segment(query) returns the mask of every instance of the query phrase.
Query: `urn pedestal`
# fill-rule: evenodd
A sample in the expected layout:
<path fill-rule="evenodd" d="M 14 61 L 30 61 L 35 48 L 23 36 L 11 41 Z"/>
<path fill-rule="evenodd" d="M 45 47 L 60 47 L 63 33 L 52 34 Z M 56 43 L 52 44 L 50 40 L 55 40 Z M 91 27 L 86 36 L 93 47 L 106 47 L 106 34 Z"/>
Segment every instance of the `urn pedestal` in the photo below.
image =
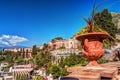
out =
<path fill-rule="evenodd" d="M 87 66 L 99 66 L 99 63 L 98 65 L 97 60 L 103 56 L 104 54 L 104 50 L 102 44 L 103 40 L 109 37 L 109 35 L 105 33 L 101 32 L 90 32 L 92 33 L 88 33 L 81 35 L 76 36 L 76 39 L 80 41 L 81 41 L 82 45 L 82 55 L 86 58 L 87 58 L 89 62 Z"/>

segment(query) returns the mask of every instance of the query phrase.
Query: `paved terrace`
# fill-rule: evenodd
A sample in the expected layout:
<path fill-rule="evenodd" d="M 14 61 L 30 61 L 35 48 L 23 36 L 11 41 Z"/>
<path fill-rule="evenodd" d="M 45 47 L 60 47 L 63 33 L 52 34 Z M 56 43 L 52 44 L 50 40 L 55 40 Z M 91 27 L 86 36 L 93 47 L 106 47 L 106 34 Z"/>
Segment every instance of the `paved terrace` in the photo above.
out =
<path fill-rule="evenodd" d="M 79 79 L 77 80 L 117 80 L 116 77 L 119 77 L 117 74 L 118 67 L 120 67 L 120 61 L 116 62 L 112 62 L 101 64 L 101 67 L 85 67 L 79 66 L 66 69 L 70 72 L 73 72 L 67 76 L 65 77 L 78 78 L 75 80 Z M 67 80 L 66 78 L 65 80 Z"/>

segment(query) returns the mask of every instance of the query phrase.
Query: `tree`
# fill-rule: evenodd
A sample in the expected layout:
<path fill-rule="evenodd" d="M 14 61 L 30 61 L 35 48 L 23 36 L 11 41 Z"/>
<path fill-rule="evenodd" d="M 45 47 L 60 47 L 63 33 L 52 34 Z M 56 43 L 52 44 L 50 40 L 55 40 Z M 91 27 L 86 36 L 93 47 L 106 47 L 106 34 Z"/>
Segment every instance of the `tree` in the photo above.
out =
<path fill-rule="evenodd" d="M 35 80 L 43 80 L 41 76 L 35 75 L 36 76 L 32 79 Z"/>
<path fill-rule="evenodd" d="M 42 50 L 44 51 L 48 49 L 48 44 L 44 43 L 43 45 L 43 49 Z"/>
<path fill-rule="evenodd" d="M 68 66 L 72 66 L 78 64 L 78 59 L 76 54 L 75 53 L 71 53 L 68 59 Z"/>
<path fill-rule="evenodd" d="M 23 65 L 24 63 L 24 58 L 21 56 L 20 56 L 15 60 L 17 64 Z"/>
<path fill-rule="evenodd" d="M 1 56 L 0 58 L 0 62 L 2 62 L 6 59 L 5 58 Z"/>
<path fill-rule="evenodd" d="M 62 68 L 62 67 L 55 65 L 57 64 L 52 64 L 51 66 L 47 68 L 47 72 L 48 74 L 52 74 L 54 76 L 52 77 L 65 76 L 69 74 L 69 71 L 68 73 L 66 68 Z"/>
<path fill-rule="evenodd" d="M 22 52 L 22 57 L 25 58 L 25 49 L 23 47 Z"/>
<path fill-rule="evenodd" d="M 60 60 L 59 66 L 63 68 L 65 67 L 63 55 Z"/>
<path fill-rule="evenodd" d="M 50 57 L 52 57 L 50 53 L 47 53 L 45 54 L 41 52 L 38 52 L 36 56 L 35 54 L 34 60 L 33 60 L 36 65 L 37 65 L 37 69 L 38 68 L 42 67 L 52 61 L 51 60 L 52 58 Z"/>
<path fill-rule="evenodd" d="M 102 30 L 103 29 L 108 32 L 111 36 L 109 39 L 109 40 L 113 41 L 113 38 L 115 38 L 115 34 L 118 32 L 117 28 L 112 21 L 112 17 L 111 13 L 109 13 L 107 9 L 105 9 L 101 12 L 99 12 L 95 14 L 94 18 L 94 22 L 95 26 L 99 26 Z"/>
<path fill-rule="evenodd" d="M 63 40 L 63 38 L 61 37 L 57 37 L 51 40 L 52 43 L 53 41 L 53 43 L 57 41 L 58 40 Z"/>
<path fill-rule="evenodd" d="M 49 75 L 50 73 L 55 77 L 57 77 L 61 75 L 61 72 L 60 67 L 59 67 L 55 64 L 53 64 L 48 70 Z"/>
<path fill-rule="evenodd" d="M 106 63 L 110 60 L 108 60 L 104 57 L 102 58 L 100 58 L 97 62 L 100 64 Z"/>
<path fill-rule="evenodd" d="M 35 56 L 34 60 L 35 58 L 35 64 L 36 64 L 38 68 L 43 66 L 44 64 L 43 56 L 41 54 L 43 53 L 39 53 Z"/>
<path fill-rule="evenodd" d="M 33 45 L 32 52 L 33 58 L 37 53 L 37 49 L 36 45 Z"/>
<path fill-rule="evenodd" d="M 82 66 L 84 66 L 88 64 L 88 62 L 86 58 L 82 57 L 81 57 L 79 61 L 81 61 L 78 63 Z"/>
<path fill-rule="evenodd" d="M 26 57 L 28 58 L 29 57 L 28 52 L 29 54 L 28 48 L 26 51 Z"/>
<path fill-rule="evenodd" d="M 48 44 L 44 43 L 43 46 L 43 48 L 47 48 L 48 46 Z"/>
<path fill-rule="evenodd" d="M 68 72 L 66 68 L 62 68 L 61 72 L 61 76 L 66 76 L 71 72 Z"/>
<path fill-rule="evenodd" d="M 110 35 L 110 36 L 111 37 L 106 40 L 104 40 L 103 45 L 104 48 L 110 48 L 111 44 L 113 44 L 117 41 L 116 40 L 115 34 L 119 32 L 120 32 L 117 28 L 112 21 L 112 18 L 111 13 L 109 13 L 107 9 L 105 9 L 101 12 L 95 13 L 94 18 L 93 16 L 94 23 L 93 21 L 94 26 L 93 24 L 94 28 L 94 31 L 97 32 L 104 32 Z M 84 34 L 89 32 L 89 27 L 87 26 L 81 30 L 79 32 L 78 31 L 76 35 L 79 35 Z M 88 21 L 86 20 L 88 24 L 89 20 Z"/>

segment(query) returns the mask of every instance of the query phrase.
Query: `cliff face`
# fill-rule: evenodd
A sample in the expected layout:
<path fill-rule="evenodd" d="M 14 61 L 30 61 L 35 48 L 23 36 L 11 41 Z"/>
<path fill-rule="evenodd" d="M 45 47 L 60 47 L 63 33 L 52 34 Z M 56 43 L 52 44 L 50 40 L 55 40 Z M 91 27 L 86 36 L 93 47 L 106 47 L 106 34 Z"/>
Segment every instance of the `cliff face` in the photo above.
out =
<path fill-rule="evenodd" d="M 111 12 L 111 14 L 113 18 L 114 19 L 112 19 L 114 24 L 118 27 L 119 30 L 120 28 L 120 13 Z"/>

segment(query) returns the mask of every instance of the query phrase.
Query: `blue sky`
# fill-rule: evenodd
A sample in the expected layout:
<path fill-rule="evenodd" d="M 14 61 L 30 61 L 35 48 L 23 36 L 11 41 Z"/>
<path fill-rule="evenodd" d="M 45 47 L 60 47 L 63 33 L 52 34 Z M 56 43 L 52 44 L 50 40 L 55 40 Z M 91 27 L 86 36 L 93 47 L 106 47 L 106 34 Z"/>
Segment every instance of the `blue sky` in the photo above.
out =
<path fill-rule="evenodd" d="M 85 21 L 81 18 L 81 16 L 85 17 L 89 17 L 91 12 L 94 0 L 0 0 L 0 46 L 3 46 L 4 44 L 19 45 L 27 46 L 32 47 L 32 45 L 36 44 L 38 46 L 48 42 L 52 39 L 59 36 L 65 38 L 65 39 L 69 39 L 71 37 L 78 31 L 86 25 Z M 111 12 L 115 12 L 120 13 L 120 2 L 116 3 L 117 4 L 112 5 L 114 2 L 120 0 L 109 0 L 103 4 L 98 10 L 99 11 L 100 11 L 110 5 L 112 6 L 107 9 Z M 104 0 L 96 0 L 96 4 L 98 4 Z"/>

